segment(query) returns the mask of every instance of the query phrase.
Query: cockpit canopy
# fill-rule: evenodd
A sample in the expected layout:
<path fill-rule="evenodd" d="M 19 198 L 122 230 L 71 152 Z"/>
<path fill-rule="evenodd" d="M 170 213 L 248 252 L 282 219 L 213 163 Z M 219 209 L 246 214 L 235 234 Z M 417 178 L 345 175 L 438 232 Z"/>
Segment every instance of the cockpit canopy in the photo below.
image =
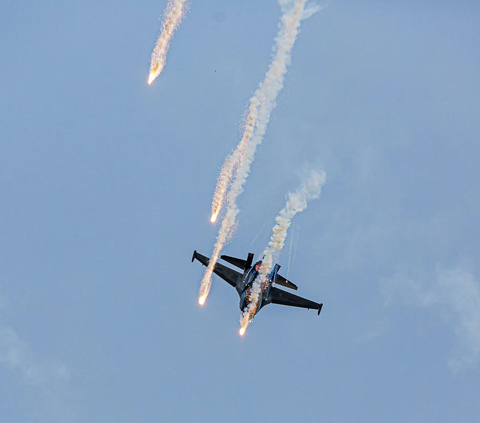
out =
<path fill-rule="evenodd" d="M 249 286 L 253 284 L 259 273 L 260 268 L 262 263 L 261 259 L 260 261 L 256 262 L 254 266 L 250 269 L 247 275 L 245 280 L 246 284 L 246 286 Z"/>

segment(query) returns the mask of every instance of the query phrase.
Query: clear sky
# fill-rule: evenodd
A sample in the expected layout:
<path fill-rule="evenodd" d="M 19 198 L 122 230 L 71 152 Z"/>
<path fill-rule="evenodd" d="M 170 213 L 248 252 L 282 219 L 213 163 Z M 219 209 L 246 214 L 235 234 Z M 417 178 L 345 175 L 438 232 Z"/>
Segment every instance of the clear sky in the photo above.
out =
<path fill-rule="evenodd" d="M 282 93 L 239 203 L 241 211 L 237 235 L 224 252 L 239 257 L 262 252 L 288 191 L 297 188 L 306 169 L 325 170 L 328 179 L 319 198 L 294 220 L 281 261 L 281 272 L 299 286 L 298 294 L 325 304 L 320 317 L 313 311 L 276 306 L 264 308 L 241 339 L 238 335 L 240 313 L 236 291 L 216 277 L 205 308 L 196 303 L 203 267 L 189 262 L 194 249 L 209 255 L 218 229 L 209 222 L 211 197 L 222 161 L 240 139 L 242 118 L 250 97 L 267 70 L 281 9 L 275 0 L 192 1 L 188 15 L 173 38 L 164 71 L 151 87 L 147 85 L 150 54 L 157 38 L 165 1 L 5 1 L 0 2 L 0 199 L 0 422 L 13 423 L 249 422 L 477 422 L 479 414 L 480 306 L 479 142 L 480 126 L 480 4 L 476 1 L 335 1 L 302 24 Z"/>

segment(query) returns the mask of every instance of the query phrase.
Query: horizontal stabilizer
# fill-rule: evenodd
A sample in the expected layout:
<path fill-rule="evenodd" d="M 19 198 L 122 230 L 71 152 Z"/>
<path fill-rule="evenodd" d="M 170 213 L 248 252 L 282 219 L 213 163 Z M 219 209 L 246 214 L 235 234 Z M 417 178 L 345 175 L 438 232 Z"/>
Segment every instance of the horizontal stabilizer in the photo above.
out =
<path fill-rule="evenodd" d="M 223 255 L 222 254 L 221 259 L 243 270 L 250 267 L 253 259 L 253 254 L 249 253 L 247 260 L 245 260 L 229 256 Z"/>
<path fill-rule="evenodd" d="M 221 259 L 241 269 L 244 269 L 246 265 L 246 260 L 241 259 L 224 255 L 223 256 L 222 254 Z"/>
<path fill-rule="evenodd" d="M 235 288 L 237 284 L 241 279 L 242 275 L 238 272 L 220 263 L 216 263 L 213 269 L 213 272 L 224 280 L 229 284 Z M 210 262 L 209 258 L 201 254 L 196 251 L 194 251 L 192 258 L 192 263 L 196 259 L 205 266 L 208 267 Z"/>
<path fill-rule="evenodd" d="M 205 266 L 208 266 L 209 262 L 209 258 L 200 254 L 195 250 L 192 256 L 191 262 L 192 261 L 193 263 L 195 259 L 196 259 Z"/>
<path fill-rule="evenodd" d="M 279 274 L 277 272 L 274 283 L 291 289 L 296 290 L 299 288 L 294 284 Z"/>

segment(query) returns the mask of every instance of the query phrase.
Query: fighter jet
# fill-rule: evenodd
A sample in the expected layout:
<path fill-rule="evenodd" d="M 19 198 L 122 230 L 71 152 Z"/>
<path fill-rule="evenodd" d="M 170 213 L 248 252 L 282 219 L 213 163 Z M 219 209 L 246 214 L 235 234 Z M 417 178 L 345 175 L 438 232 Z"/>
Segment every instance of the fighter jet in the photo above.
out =
<path fill-rule="evenodd" d="M 258 261 L 252 266 L 254 254 L 249 253 L 246 260 L 228 256 L 222 254 L 221 259 L 243 270 L 243 274 L 239 272 L 219 263 L 216 263 L 213 272 L 235 288 L 240 298 L 240 302 L 239 307 L 242 312 L 246 312 L 250 305 L 253 284 L 258 276 L 262 261 Z M 278 285 L 295 290 L 297 290 L 297 286 L 279 274 L 280 265 L 276 264 L 268 277 L 261 296 L 260 297 L 254 315 L 258 313 L 261 308 L 269 304 L 276 304 L 318 310 L 318 316 L 322 309 L 323 305 L 295 295 L 289 292 L 280 289 L 273 285 Z M 209 258 L 202 255 L 194 251 L 192 258 L 192 262 L 196 259 L 206 267 L 209 263 Z"/>

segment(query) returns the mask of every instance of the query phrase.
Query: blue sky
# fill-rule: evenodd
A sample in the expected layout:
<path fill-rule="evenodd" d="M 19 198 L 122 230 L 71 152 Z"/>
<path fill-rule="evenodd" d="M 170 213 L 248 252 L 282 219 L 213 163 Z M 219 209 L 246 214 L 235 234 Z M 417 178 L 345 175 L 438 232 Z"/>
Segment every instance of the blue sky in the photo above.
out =
<path fill-rule="evenodd" d="M 320 198 L 295 218 L 281 262 L 283 273 L 299 286 L 299 294 L 325 304 L 319 319 L 314 312 L 274 306 L 262 310 L 242 339 L 238 335 L 238 297 L 231 287 L 216 278 L 205 308 L 196 305 L 203 268 L 189 262 L 194 249 L 209 255 L 218 229 L 209 223 L 210 203 L 216 178 L 225 157 L 237 144 L 247 102 L 266 72 L 281 10 L 275 1 L 192 2 L 188 14 L 173 39 L 163 73 L 150 88 L 146 83 L 150 54 L 157 36 L 165 2 L 60 1 L 18 2 L 7 0 L 0 5 L 2 95 L 0 99 L 0 194 L 3 202 L 0 211 L 0 414 L 5 422 L 223 422 L 266 421 L 475 422 L 480 414 L 478 377 L 480 353 L 479 201 L 480 63 L 478 56 L 480 8 L 476 1 L 360 2 L 336 0 L 302 24 L 282 93 L 239 204 L 241 211 L 237 234 L 224 253 L 241 257 L 263 251 L 287 192 L 297 188 L 306 169 L 324 170 L 328 177 Z"/>

